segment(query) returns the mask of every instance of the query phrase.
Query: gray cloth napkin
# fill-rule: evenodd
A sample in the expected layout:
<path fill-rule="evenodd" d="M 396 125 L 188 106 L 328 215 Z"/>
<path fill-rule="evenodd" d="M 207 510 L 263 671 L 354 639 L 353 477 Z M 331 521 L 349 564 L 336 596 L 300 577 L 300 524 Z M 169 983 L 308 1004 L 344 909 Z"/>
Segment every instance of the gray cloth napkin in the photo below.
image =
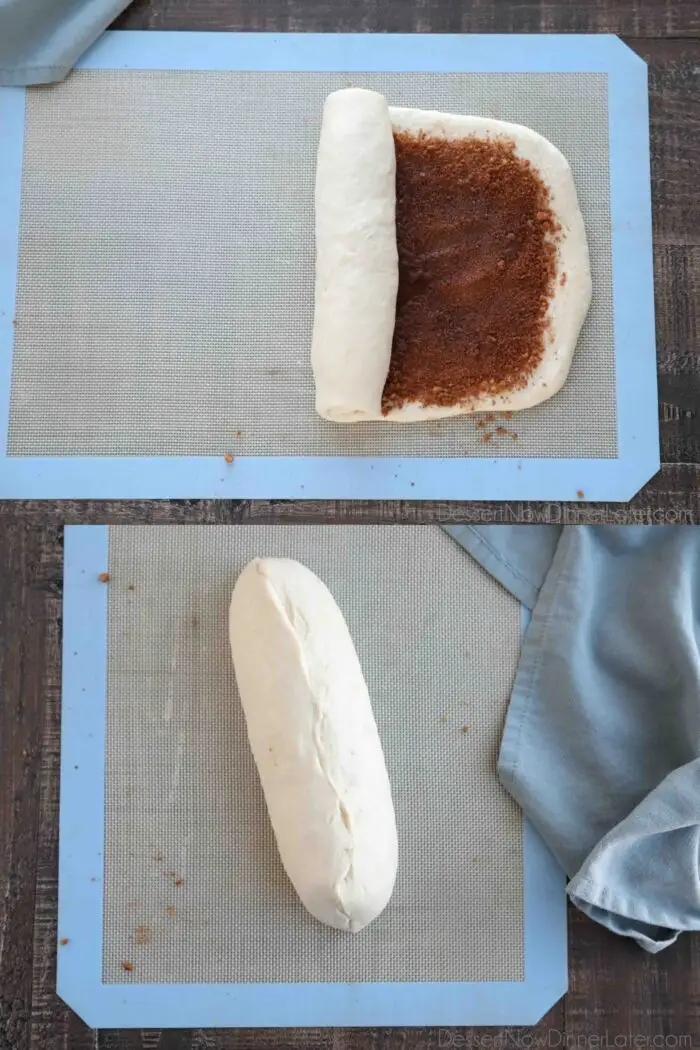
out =
<path fill-rule="evenodd" d="M 0 86 L 18 86 L 56 82 L 65 78 L 79 58 L 131 0 L 0 0 Z"/>
<path fill-rule="evenodd" d="M 629 936 L 651 953 L 670 945 L 682 931 L 700 930 L 700 527 L 455 526 L 445 530 L 531 611 L 502 738 L 498 767 L 499 778 L 538 829 L 570 878 L 567 893 L 577 907 L 618 934 Z"/>

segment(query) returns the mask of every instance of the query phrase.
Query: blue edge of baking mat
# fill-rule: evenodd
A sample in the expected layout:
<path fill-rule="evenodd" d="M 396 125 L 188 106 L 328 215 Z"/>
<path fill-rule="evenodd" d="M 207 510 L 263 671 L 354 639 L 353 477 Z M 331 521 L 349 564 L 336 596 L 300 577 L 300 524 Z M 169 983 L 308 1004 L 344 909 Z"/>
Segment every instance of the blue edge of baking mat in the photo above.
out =
<path fill-rule="evenodd" d="M 194 984 L 102 984 L 105 743 L 108 589 L 98 578 L 108 565 L 109 526 L 68 526 L 65 530 L 59 875 L 58 939 L 68 938 L 68 944 L 58 947 L 58 994 L 93 1028 L 377 1026 L 534 1025 L 567 990 L 567 931 L 564 875 L 535 830 L 524 822 L 524 918 L 525 980 L 510 982 Z"/>
<path fill-rule="evenodd" d="M 118 31 L 106 33 L 78 63 L 78 68 L 453 72 L 602 72 L 608 75 L 618 450 L 616 459 L 529 458 L 317 457 L 239 457 L 229 466 L 222 456 L 160 457 L 9 457 L 5 452 L 8 425 L 24 123 L 24 88 L 0 88 L 0 126 L 3 130 L 0 167 L 0 498 L 144 499 L 177 498 L 426 499 L 627 501 L 659 470 L 659 450 L 652 251 L 647 66 L 614 35 L 504 35 L 246 34 Z"/>

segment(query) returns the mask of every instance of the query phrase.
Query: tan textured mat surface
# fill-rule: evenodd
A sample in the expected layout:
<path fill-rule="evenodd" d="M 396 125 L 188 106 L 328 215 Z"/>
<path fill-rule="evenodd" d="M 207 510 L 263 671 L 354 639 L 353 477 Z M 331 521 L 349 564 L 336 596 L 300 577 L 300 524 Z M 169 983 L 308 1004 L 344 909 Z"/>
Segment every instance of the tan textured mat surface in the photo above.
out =
<path fill-rule="evenodd" d="M 496 781 L 495 764 L 503 719 L 519 652 L 520 606 L 437 526 L 299 526 L 123 526 L 110 528 L 110 608 L 106 760 L 105 929 L 103 968 L 105 982 L 507 981 L 523 979 L 522 814 Z M 357 936 L 320 925 L 305 912 L 281 867 L 247 740 L 228 647 L 227 610 L 237 573 L 255 555 L 292 556 L 304 562 L 327 583 L 347 618 L 367 679 L 392 783 L 400 845 L 399 873 L 393 899 L 380 917 Z"/>
<path fill-rule="evenodd" d="M 8 451 L 15 455 L 311 455 L 616 457 L 616 438 L 606 79 L 605 74 L 362 74 L 85 70 L 74 72 L 64 84 L 28 92 L 22 192 L 18 293 Z M 593 303 L 566 388 L 550 402 L 515 417 L 516 441 L 504 436 L 485 445 L 472 417 L 404 427 L 379 423 L 347 427 L 329 425 L 316 417 L 309 355 L 313 288 L 313 179 L 322 105 L 327 93 L 350 83 L 379 89 L 395 104 L 480 114 L 525 123 L 552 139 L 572 164 L 589 238 L 594 282 Z"/>

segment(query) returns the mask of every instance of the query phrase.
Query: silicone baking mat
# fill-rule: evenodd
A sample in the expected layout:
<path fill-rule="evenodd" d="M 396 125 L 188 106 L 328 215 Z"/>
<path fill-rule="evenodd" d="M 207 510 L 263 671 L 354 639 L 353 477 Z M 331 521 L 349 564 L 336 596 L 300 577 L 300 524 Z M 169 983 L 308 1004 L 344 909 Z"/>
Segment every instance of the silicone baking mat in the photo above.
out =
<path fill-rule="evenodd" d="M 312 193 L 320 117 L 327 94 L 350 83 L 345 74 L 275 72 L 80 70 L 61 85 L 32 92 L 27 97 L 15 349 L 8 449 L 12 455 L 220 455 L 231 448 L 241 455 L 328 455 L 515 456 L 513 439 L 485 441 L 473 418 L 446 420 L 432 425 L 330 425 L 316 415 L 309 349 L 313 314 L 314 224 Z M 392 104 L 497 116 L 529 125 L 556 142 L 571 162 L 585 218 L 595 285 L 592 307 L 567 385 L 557 397 L 515 418 L 518 456 L 616 456 L 616 436 L 609 189 L 607 79 L 604 74 L 393 74 L 354 75 L 351 83 L 382 92 Z M 71 229 L 71 260 L 66 268 L 66 235 Z"/>
<path fill-rule="evenodd" d="M 454 462 L 515 467 L 543 460 L 569 467 L 568 498 L 586 489 L 579 463 L 616 464 L 621 459 L 613 272 L 610 72 L 572 69 L 455 72 L 450 69 L 383 71 L 292 69 L 183 68 L 174 54 L 168 68 L 115 68 L 105 55 L 105 64 L 90 62 L 59 85 L 27 91 L 24 109 L 15 306 L 6 454 L 9 462 L 56 459 L 98 463 L 105 490 L 111 466 L 136 456 L 140 462 L 214 460 L 222 489 L 244 487 L 244 464 L 255 467 L 260 495 L 283 496 L 275 467 L 283 458 L 311 471 L 300 495 L 353 495 L 358 473 L 389 472 L 418 498 L 425 494 L 415 468 Z M 406 426 L 385 424 L 333 425 L 316 417 L 309 352 L 313 314 L 313 185 L 320 116 L 328 92 L 350 84 L 381 90 L 393 104 L 485 115 L 527 124 L 551 139 L 571 162 L 588 234 L 594 285 L 593 299 L 568 382 L 555 398 L 508 421 L 470 417 Z M 341 492 L 327 493 L 313 465 L 332 462 Z M 93 491 L 64 493 L 72 496 L 126 493 Z M 184 489 L 166 495 L 219 494 Z M 130 34 L 123 34 L 118 49 L 129 51 Z M 445 488 L 431 495 L 466 495 Z"/>
<path fill-rule="evenodd" d="M 275 1024 L 458 1023 L 535 1019 L 564 991 L 565 912 L 562 876 L 496 779 L 495 766 L 502 723 L 518 659 L 521 607 L 437 526 L 163 526 L 75 527 L 67 530 L 59 938 L 67 937 L 70 949 L 59 953 L 59 991 L 93 1026 L 213 1024 L 225 1009 L 227 1024 Z M 393 898 L 377 920 L 355 937 L 331 929 L 308 916 L 283 872 L 248 744 L 228 648 L 226 612 L 237 574 L 257 554 L 298 558 L 326 581 L 345 615 L 367 679 L 392 785 L 400 844 L 399 872 Z M 91 760 L 82 747 L 96 738 L 101 754 Z M 545 952 L 531 939 L 535 923 Z"/>

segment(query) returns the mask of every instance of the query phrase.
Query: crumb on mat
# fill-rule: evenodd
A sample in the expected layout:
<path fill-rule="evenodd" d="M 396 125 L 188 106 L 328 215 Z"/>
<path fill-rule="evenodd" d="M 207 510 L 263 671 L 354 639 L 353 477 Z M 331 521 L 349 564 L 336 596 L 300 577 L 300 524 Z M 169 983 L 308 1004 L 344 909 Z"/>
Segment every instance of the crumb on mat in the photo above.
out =
<path fill-rule="evenodd" d="M 152 941 L 152 930 L 147 926 L 135 926 L 135 941 L 136 945 L 143 946 L 149 945 Z"/>

